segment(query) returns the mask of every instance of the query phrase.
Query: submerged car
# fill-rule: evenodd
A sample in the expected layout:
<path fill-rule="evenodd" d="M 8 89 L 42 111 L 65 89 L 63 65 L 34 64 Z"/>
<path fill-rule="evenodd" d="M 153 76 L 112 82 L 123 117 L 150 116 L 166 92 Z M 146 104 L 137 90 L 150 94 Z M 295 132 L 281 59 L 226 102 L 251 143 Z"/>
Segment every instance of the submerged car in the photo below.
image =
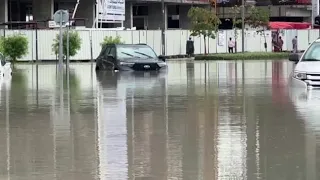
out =
<path fill-rule="evenodd" d="M 316 39 L 312 44 L 311 43 L 305 52 L 301 54 L 295 53 L 289 55 L 289 61 L 292 61 L 296 63 L 296 65 L 293 70 L 290 76 L 290 80 L 289 81 L 292 87 L 297 88 L 301 88 L 312 89 L 319 88 L 320 90 L 320 39 Z"/>
<path fill-rule="evenodd" d="M 12 72 L 11 63 L 6 61 L 5 57 L 0 53 L 0 57 L 1 61 L 0 66 L 0 78 L 7 76 L 11 76 Z"/>
<path fill-rule="evenodd" d="M 108 45 L 105 45 L 102 49 L 100 54 L 96 60 L 96 71 L 104 70 L 108 70 L 113 71 L 117 70 L 128 71 L 132 70 L 135 71 L 157 71 L 166 69 L 167 65 L 163 56 L 157 56 L 153 49 L 149 46 L 145 44 L 112 44 Z"/>

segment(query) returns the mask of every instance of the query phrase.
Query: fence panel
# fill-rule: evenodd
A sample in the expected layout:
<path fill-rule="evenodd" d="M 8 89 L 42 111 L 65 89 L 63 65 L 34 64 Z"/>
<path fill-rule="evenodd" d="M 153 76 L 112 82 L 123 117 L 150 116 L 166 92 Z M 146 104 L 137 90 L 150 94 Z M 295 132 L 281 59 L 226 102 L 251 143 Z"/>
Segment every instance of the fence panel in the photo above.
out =
<path fill-rule="evenodd" d="M 91 58 L 91 46 L 93 51 L 92 55 L 94 59 L 99 55 L 104 37 L 109 36 L 115 37 L 119 35 L 124 43 L 131 44 L 145 43 L 152 47 L 157 54 L 161 54 L 162 49 L 161 40 L 161 30 L 144 30 L 140 31 L 136 30 L 123 31 L 115 30 L 106 30 L 86 29 L 84 30 L 77 30 L 82 40 L 80 51 L 73 57 L 71 57 L 71 60 L 87 60 Z M 292 50 L 292 38 L 297 35 L 298 37 L 298 50 L 305 50 L 311 42 L 319 37 L 319 30 L 281 30 L 280 33 L 284 40 L 283 50 Z M 166 30 L 166 55 L 179 55 L 186 54 L 186 42 L 190 36 L 190 31 L 186 30 Z M 39 60 L 55 60 L 56 56 L 52 50 L 52 45 L 56 36 L 59 32 L 59 30 L 38 30 L 38 54 Z M 227 53 L 228 40 L 231 36 L 234 40 L 234 30 L 220 30 L 215 39 L 207 39 L 207 52 L 212 53 Z M 253 30 L 245 31 L 245 51 L 250 52 L 264 52 L 264 37 Z M 28 54 L 19 60 L 22 61 L 36 60 L 36 32 L 33 30 L 6 30 L 5 34 L 6 36 L 18 33 L 24 34 L 29 41 Z M 204 40 L 202 36 L 197 37 L 193 37 L 195 49 L 195 54 L 204 54 Z M 237 46 L 238 52 L 241 52 L 242 45 L 241 30 L 238 30 Z M 271 40 L 271 32 L 266 30 L 266 37 L 268 45 L 268 52 L 272 51 Z M 4 31 L 1 31 L 0 35 L 4 35 Z M 91 44 L 90 38 L 92 38 L 92 42 Z"/>
<path fill-rule="evenodd" d="M 59 32 L 59 30 L 39 30 L 38 33 L 38 54 L 39 60 L 55 60 L 56 58 L 56 56 L 52 49 L 52 45 L 55 39 Z M 33 60 L 35 60 L 34 58 Z"/>

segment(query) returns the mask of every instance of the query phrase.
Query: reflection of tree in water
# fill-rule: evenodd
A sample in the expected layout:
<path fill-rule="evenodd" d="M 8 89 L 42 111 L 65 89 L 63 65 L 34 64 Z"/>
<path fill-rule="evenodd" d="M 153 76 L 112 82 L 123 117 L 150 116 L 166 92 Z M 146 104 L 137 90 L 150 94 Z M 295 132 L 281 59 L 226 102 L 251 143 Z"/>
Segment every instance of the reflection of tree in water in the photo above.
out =
<path fill-rule="evenodd" d="M 13 71 L 11 83 L 10 98 L 10 106 L 14 106 L 11 108 L 15 109 L 15 111 L 23 112 L 27 112 L 28 107 L 27 104 L 28 91 L 27 86 L 27 78 L 23 70 L 15 69 Z"/>

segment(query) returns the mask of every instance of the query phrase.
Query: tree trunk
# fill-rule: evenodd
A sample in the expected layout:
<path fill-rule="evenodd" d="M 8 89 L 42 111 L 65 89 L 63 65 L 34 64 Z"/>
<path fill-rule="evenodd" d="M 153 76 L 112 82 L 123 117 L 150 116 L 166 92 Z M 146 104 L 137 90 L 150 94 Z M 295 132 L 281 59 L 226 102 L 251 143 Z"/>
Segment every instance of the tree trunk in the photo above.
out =
<path fill-rule="evenodd" d="M 235 41 L 235 53 L 237 53 L 237 37 L 238 37 L 237 33 L 237 29 L 235 28 L 234 27 L 234 31 L 235 37 L 234 35 Z"/>
<path fill-rule="evenodd" d="M 267 44 L 265 32 L 263 32 L 264 38 L 264 44 L 265 52 L 267 52 Z"/>
<path fill-rule="evenodd" d="M 267 52 L 267 44 L 265 32 L 265 31 L 264 27 L 262 31 L 264 39 L 264 44 L 265 52 Z"/>
<path fill-rule="evenodd" d="M 205 55 L 207 55 L 207 51 L 206 40 L 206 36 L 204 36 L 204 47 Z"/>

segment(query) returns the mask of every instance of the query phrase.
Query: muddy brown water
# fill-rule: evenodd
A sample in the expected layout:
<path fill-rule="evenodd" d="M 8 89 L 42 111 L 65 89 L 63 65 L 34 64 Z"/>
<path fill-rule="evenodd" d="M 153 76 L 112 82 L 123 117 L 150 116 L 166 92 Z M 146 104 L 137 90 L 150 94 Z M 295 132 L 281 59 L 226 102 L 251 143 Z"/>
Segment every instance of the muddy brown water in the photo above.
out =
<path fill-rule="evenodd" d="M 0 96 L 0 179 L 23 180 L 66 180 L 70 179 L 81 180 L 109 179 L 114 180 L 236 180 L 253 180 L 257 179 L 272 180 L 320 180 L 320 148 L 319 144 L 320 126 L 320 96 L 318 92 L 307 93 L 302 90 L 292 91 L 287 85 L 288 77 L 293 67 L 292 63 L 285 61 L 237 61 L 196 62 L 174 61 L 169 63 L 169 71 L 165 73 L 95 73 L 94 68 L 90 63 L 72 64 L 70 71 L 61 71 L 54 65 L 44 64 L 40 65 L 18 64 L 12 79 L 1 79 Z"/>

